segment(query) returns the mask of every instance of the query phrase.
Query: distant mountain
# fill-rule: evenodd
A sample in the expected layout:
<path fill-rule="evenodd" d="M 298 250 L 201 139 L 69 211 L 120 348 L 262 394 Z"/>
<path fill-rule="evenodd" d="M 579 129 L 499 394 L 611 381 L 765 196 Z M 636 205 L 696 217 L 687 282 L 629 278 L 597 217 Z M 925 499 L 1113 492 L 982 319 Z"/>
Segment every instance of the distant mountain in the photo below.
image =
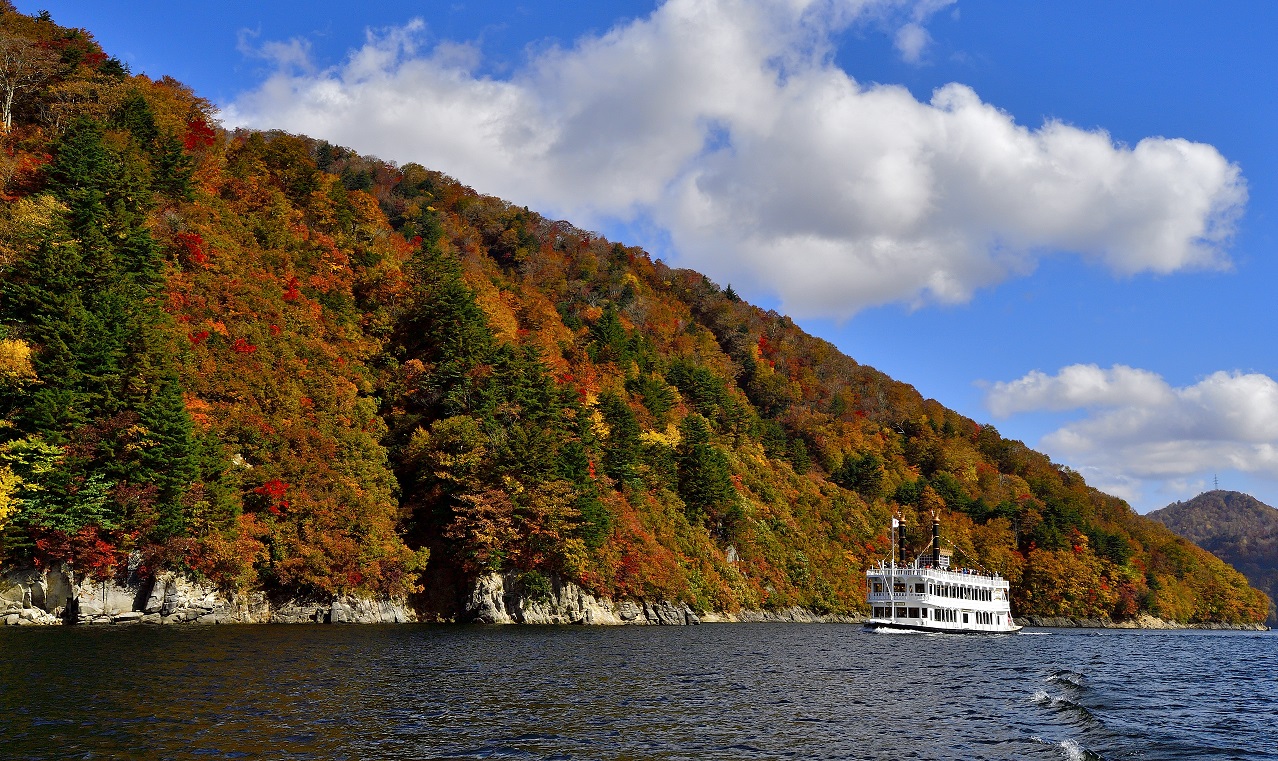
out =
<path fill-rule="evenodd" d="M 1272 600 L 1278 599 L 1278 510 L 1244 493 L 1220 490 L 1203 493 L 1186 502 L 1178 502 L 1147 515 L 1231 564 L 1245 575 L 1252 585 L 1266 592 Z M 1268 625 L 1278 626 L 1278 608 L 1271 602 Z"/>

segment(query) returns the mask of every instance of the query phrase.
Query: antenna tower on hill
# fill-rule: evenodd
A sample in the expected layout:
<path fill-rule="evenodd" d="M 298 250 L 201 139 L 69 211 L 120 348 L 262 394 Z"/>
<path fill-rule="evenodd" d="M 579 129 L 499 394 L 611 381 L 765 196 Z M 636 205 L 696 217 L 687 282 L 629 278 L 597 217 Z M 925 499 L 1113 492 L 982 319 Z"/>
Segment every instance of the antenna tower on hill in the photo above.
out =
<path fill-rule="evenodd" d="M 1213 478 L 1214 488 L 1215 490 L 1219 490 L 1218 474 L 1213 474 Z"/>

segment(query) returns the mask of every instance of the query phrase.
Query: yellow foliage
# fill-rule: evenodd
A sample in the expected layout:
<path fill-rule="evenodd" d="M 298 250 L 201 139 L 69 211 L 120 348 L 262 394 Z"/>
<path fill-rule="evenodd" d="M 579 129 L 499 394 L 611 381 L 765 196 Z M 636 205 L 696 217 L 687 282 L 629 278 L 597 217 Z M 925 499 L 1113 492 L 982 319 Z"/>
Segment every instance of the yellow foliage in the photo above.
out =
<path fill-rule="evenodd" d="M 17 509 L 17 501 L 13 495 L 22 485 L 22 480 L 7 467 L 0 467 L 0 530 L 3 530 Z"/>
<path fill-rule="evenodd" d="M 6 264 L 17 258 L 33 250 L 68 209 L 53 196 L 48 194 L 22 198 L 7 207 L 7 214 L 0 215 L 0 265 Z"/>
<path fill-rule="evenodd" d="M 24 341 L 15 339 L 0 339 L 0 382 L 11 384 L 17 384 L 36 379 L 36 374 L 30 360 L 31 349 Z"/>
<path fill-rule="evenodd" d="M 604 419 L 602 414 L 596 409 L 591 409 L 590 416 L 591 427 L 594 433 L 602 439 L 606 439 L 610 433 L 610 428 Z"/>
<path fill-rule="evenodd" d="M 673 422 L 669 422 L 664 431 L 643 431 L 640 435 L 641 441 L 646 444 L 657 444 L 667 446 L 673 448 L 678 446 L 682 439 L 682 435 L 678 427 Z"/>
<path fill-rule="evenodd" d="M 519 344 L 519 327 L 517 318 L 510 304 L 510 296 L 494 287 L 490 280 L 484 276 L 468 279 L 469 285 L 476 290 L 476 303 L 484 312 L 489 326 L 497 338 L 504 343 Z"/>

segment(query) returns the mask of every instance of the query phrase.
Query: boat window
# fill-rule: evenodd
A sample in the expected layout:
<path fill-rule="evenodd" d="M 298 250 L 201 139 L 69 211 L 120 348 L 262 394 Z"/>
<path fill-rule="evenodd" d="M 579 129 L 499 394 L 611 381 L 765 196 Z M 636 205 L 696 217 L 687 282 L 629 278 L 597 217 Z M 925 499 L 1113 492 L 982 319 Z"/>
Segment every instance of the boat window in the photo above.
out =
<path fill-rule="evenodd" d="M 904 582 L 896 582 L 893 586 L 895 593 L 906 593 L 906 588 Z"/>
<path fill-rule="evenodd" d="M 969 614 L 965 612 L 964 614 L 963 612 L 963 623 L 969 623 Z"/>
<path fill-rule="evenodd" d="M 915 592 L 919 594 L 924 593 L 925 589 L 925 585 L 922 583 L 917 583 L 915 586 Z"/>
<path fill-rule="evenodd" d="M 873 590 L 875 594 L 881 594 L 883 591 L 883 584 L 876 581 L 873 585 Z"/>
<path fill-rule="evenodd" d="M 919 608 L 909 608 L 907 617 L 915 619 L 919 618 Z"/>

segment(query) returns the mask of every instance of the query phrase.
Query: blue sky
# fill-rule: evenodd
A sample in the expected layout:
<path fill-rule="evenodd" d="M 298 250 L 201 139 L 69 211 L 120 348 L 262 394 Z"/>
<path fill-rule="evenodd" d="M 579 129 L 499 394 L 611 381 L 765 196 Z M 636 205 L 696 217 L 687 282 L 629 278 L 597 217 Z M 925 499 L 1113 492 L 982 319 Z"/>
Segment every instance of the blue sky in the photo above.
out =
<path fill-rule="evenodd" d="M 692 2 L 227 3 L 218 9 L 157 2 L 21 2 L 19 10 L 47 9 L 60 24 L 85 27 L 136 72 L 177 77 L 223 108 L 228 121 L 306 132 L 399 162 L 418 161 L 486 191 L 647 248 L 672 263 L 696 267 L 761 304 L 796 313 L 802 326 L 937 400 L 1052 455 L 1144 512 L 1220 483 L 1278 505 L 1278 365 L 1268 340 L 1273 331 L 1275 153 L 1271 146 L 1278 62 L 1266 37 L 1278 26 L 1278 4 L 833 0 L 805 3 Z M 479 137 L 457 125 L 490 125 Z"/>

